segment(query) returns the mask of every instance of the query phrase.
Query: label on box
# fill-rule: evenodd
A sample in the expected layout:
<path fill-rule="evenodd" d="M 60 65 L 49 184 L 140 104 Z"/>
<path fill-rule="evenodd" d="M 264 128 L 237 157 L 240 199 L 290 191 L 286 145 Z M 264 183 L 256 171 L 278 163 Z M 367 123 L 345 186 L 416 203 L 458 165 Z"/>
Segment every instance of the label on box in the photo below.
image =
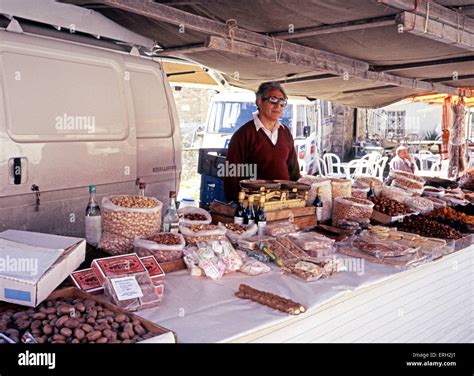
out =
<path fill-rule="evenodd" d="M 111 280 L 111 282 L 116 293 L 119 301 L 143 297 L 143 293 L 135 277 L 130 275 L 129 277 L 125 277 L 115 278 Z"/>
<path fill-rule="evenodd" d="M 138 273 L 146 271 L 146 270 L 140 260 L 136 254 L 129 254 L 131 255 L 126 255 L 95 260 L 97 264 L 100 268 L 104 275 L 107 277 Z"/>

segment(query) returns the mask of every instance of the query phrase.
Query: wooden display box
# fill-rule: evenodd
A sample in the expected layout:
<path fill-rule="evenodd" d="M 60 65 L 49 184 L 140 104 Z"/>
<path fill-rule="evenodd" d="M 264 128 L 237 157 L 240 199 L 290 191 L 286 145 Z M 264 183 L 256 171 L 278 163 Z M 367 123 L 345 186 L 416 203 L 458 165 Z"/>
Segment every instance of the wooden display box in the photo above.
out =
<path fill-rule="evenodd" d="M 137 319 L 145 329 L 156 334 L 156 336 L 138 343 L 177 343 L 177 337 L 175 333 L 148 320 L 141 318 L 141 317 L 124 310 L 104 299 L 98 297 L 87 293 L 75 287 L 69 287 L 63 289 L 57 290 L 53 292 L 48 296 L 48 300 L 64 297 L 65 298 L 74 298 L 89 299 L 101 304 L 111 311 L 127 315 L 132 319 Z"/>
<path fill-rule="evenodd" d="M 402 221 L 405 216 L 416 214 L 414 213 L 407 214 L 403 215 L 395 216 L 390 216 L 388 215 L 374 210 L 370 219 L 380 224 L 387 224 L 399 221 Z"/>
<path fill-rule="evenodd" d="M 308 227 L 316 225 L 316 208 L 311 206 L 312 207 L 305 207 L 288 209 L 284 209 L 266 212 L 267 222 L 272 224 L 287 221 L 292 217 L 295 224 L 301 227 Z M 210 206 L 210 211 L 212 218 L 212 223 L 217 224 L 218 222 L 227 223 L 233 223 L 234 217 L 235 207 L 214 201 Z"/>

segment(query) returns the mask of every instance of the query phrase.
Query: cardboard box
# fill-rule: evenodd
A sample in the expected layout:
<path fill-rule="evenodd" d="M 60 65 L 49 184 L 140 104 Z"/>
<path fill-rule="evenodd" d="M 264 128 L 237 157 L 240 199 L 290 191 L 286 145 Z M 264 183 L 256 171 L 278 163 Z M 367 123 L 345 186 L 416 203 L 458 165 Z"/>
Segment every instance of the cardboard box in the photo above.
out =
<path fill-rule="evenodd" d="M 80 289 L 88 293 L 93 294 L 99 294 L 103 292 L 103 287 L 98 278 L 96 274 L 92 268 L 80 270 L 72 273 L 70 277 L 74 285 Z"/>
<path fill-rule="evenodd" d="M 40 277 L 36 282 L 26 279 L 3 275 L 0 270 L 0 300 L 27 306 L 35 307 L 40 303 L 47 298 L 50 293 L 76 269 L 78 268 L 85 259 L 86 243 L 84 239 L 23 231 L 15 230 L 8 230 L 0 233 L 0 238 L 9 241 L 16 242 L 27 251 L 31 248 L 31 258 L 34 258 L 34 252 L 37 247 L 51 249 L 51 251 L 59 250 L 63 252 L 59 257 Z"/>
<path fill-rule="evenodd" d="M 163 270 L 158 262 L 154 256 L 150 255 L 150 256 L 141 257 L 140 259 L 147 270 L 154 284 L 157 286 L 163 283 L 163 281 L 165 274 Z"/>
<path fill-rule="evenodd" d="M 106 277 L 127 276 L 125 275 L 147 272 L 147 270 L 136 253 L 130 253 L 132 254 L 120 255 L 97 259 L 93 260 L 91 267 L 96 274 L 101 285 L 103 285 Z"/>

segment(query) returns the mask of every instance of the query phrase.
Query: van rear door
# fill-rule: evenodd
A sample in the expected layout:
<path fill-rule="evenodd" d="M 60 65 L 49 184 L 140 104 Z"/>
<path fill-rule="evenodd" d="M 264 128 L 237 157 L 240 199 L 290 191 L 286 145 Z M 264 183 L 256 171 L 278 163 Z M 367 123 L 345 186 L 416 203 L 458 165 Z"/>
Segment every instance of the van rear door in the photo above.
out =
<path fill-rule="evenodd" d="M 178 117 L 173 96 L 171 92 L 167 78 L 160 64 L 153 61 L 130 57 L 126 57 L 126 66 L 133 99 L 137 139 L 137 175 L 141 182 L 147 183 L 147 195 L 159 197 L 166 205 L 169 190 L 178 191 L 181 168 L 181 152 L 182 148 L 179 130 Z"/>

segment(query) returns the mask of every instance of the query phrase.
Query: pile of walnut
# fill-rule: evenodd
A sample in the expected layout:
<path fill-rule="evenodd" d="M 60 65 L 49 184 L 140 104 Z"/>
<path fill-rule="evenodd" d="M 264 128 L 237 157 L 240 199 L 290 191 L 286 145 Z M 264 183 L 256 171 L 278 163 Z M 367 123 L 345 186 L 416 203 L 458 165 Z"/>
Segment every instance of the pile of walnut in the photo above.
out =
<path fill-rule="evenodd" d="M 374 199 L 374 210 L 381 213 L 385 214 L 389 216 L 396 216 L 408 214 L 413 212 L 408 206 L 404 204 L 386 197 L 382 197 Z"/>
<path fill-rule="evenodd" d="M 289 299 L 284 298 L 280 296 L 270 293 L 255 289 L 242 283 L 239 287 L 239 291 L 235 293 L 236 296 L 243 299 L 248 299 L 267 306 L 281 311 L 293 315 L 297 315 L 306 311 L 304 306 Z"/>
<path fill-rule="evenodd" d="M 156 334 L 148 331 L 143 327 L 139 321 L 124 314 L 118 314 L 109 310 L 105 307 L 92 300 L 65 298 L 45 301 L 37 307 L 26 310 L 8 309 L 0 313 L 0 331 L 10 337 L 13 341 L 18 342 L 22 335 L 27 331 L 33 335 L 38 343 L 135 343 L 156 336 Z"/>
<path fill-rule="evenodd" d="M 116 196 L 111 198 L 111 202 L 115 205 L 127 208 L 136 208 L 134 209 L 143 208 L 153 208 L 157 207 L 157 200 L 150 198 L 139 196 L 127 196 L 123 195 L 121 196 Z"/>

